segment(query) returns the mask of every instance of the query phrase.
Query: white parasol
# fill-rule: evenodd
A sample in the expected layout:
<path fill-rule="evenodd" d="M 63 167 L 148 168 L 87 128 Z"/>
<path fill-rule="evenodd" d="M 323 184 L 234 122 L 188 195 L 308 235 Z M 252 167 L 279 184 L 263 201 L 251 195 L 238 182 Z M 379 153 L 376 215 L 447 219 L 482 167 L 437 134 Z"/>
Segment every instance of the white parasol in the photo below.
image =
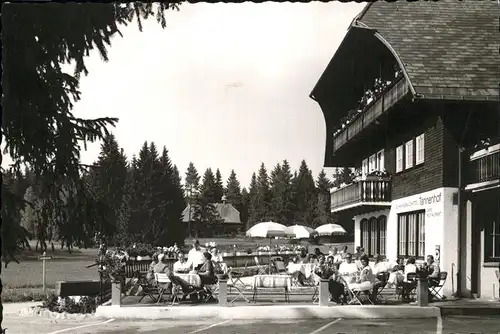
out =
<path fill-rule="evenodd" d="M 342 235 L 347 234 L 346 230 L 341 226 L 337 224 L 325 224 L 316 228 L 315 231 L 319 234 L 317 235 L 321 236 Z"/>
<path fill-rule="evenodd" d="M 310 237 L 310 234 L 315 230 L 311 228 L 303 225 L 294 225 L 288 227 L 289 231 L 294 235 L 295 235 L 294 239 L 305 239 Z"/>
<path fill-rule="evenodd" d="M 271 238 L 276 237 L 289 237 L 294 236 L 293 232 L 289 230 L 289 228 L 284 225 L 278 223 L 272 222 L 262 222 L 257 224 L 252 227 L 246 232 L 246 236 L 257 238 L 269 238 L 270 244 L 271 247 Z M 269 261 L 269 271 L 270 273 L 271 262 Z M 271 251 L 269 254 L 269 260 L 270 260 L 271 256 Z"/>

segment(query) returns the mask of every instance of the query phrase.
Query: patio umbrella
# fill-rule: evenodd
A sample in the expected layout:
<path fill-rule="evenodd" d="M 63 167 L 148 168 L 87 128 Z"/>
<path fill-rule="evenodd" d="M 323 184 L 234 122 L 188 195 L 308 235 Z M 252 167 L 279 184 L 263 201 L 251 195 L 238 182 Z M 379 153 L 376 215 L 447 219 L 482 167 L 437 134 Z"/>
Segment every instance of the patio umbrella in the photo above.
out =
<path fill-rule="evenodd" d="M 289 226 L 288 229 L 296 236 L 293 238 L 300 239 L 305 239 L 310 237 L 310 234 L 315 230 L 311 228 L 303 225 L 292 225 L 294 226 Z"/>
<path fill-rule="evenodd" d="M 343 235 L 347 233 L 343 227 L 337 224 L 325 224 L 316 228 L 315 230 L 318 234 L 320 236 Z"/>
<path fill-rule="evenodd" d="M 276 237 L 282 237 L 293 236 L 293 232 L 289 230 L 286 226 L 278 223 L 272 222 L 262 222 L 257 224 L 252 227 L 246 232 L 246 236 L 257 238 L 269 238 L 270 245 L 271 247 L 271 238 Z M 270 273 L 271 262 L 270 260 L 271 256 L 271 252 L 269 252 L 269 271 Z"/>

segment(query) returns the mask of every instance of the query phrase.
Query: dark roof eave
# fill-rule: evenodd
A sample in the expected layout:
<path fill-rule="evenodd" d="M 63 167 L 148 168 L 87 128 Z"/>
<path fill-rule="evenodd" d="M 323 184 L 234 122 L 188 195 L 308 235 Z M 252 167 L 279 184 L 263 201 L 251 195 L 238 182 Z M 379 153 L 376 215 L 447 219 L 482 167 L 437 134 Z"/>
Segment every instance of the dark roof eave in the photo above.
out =
<path fill-rule="evenodd" d="M 331 67 L 336 58 L 338 52 L 349 38 L 350 34 L 356 29 L 361 29 L 374 32 L 375 34 L 376 30 L 372 29 L 363 24 L 358 24 L 356 17 L 349 27 L 347 32 L 339 46 L 328 64 L 315 85 L 309 95 L 309 97 L 316 101 L 317 101 L 316 93 L 319 87 L 321 87 L 321 83 L 326 74 Z"/>

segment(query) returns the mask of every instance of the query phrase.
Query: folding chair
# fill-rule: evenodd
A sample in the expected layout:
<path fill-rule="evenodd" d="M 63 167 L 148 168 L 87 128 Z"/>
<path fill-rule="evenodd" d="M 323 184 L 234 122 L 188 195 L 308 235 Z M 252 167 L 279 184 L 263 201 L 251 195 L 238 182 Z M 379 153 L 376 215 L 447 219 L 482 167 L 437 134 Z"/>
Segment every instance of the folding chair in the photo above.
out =
<path fill-rule="evenodd" d="M 248 265 L 248 261 L 247 261 L 244 268 L 242 272 L 233 270 L 233 268 L 229 268 L 226 274 L 228 275 L 228 282 L 229 294 L 231 291 L 231 287 L 235 287 L 239 282 L 243 287 L 247 287 L 248 285 L 244 283 L 241 279 L 241 277 L 243 277 L 247 270 Z"/>
<path fill-rule="evenodd" d="M 378 289 L 376 298 L 378 299 L 380 296 L 380 298 L 383 302 L 387 303 L 387 299 L 382 294 L 386 286 L 390 276 L 389 272 L 382 272 L 377 275 L 378 282 L 379 281 L 380 282 L 378 285 Z"/>
<path fill-rule="evenodd" d="M 157 286 L 158 292 L 158 298 L 155 303 L 160 303 L 166 291 L 168 283 L 172 283 L 168 277 L 167 274 L 163 273 L 155 273 L 155 281 Z M 175 291 L 174 287 L 172 287 L 173 291 L 172 293 L 173 297 L 172 301 L 172 305 L 174 304 L 177 298 L 177 294 L 173 292 Z"/>
<path fill-rule="evenodd" d="M 446 281 L 447 277 L 447 272 L 442 271 L 444 272 L 440 272 L 439 282 L 435 285 L 430 285 L 429 283 L 429 289 L 431 300 L 433 299 L 436 301 L 441 301 L 446 298 L 441 294 L 441 291 Z"/>
<path fill-rule="evenodd" d="M 319 282 L 318 282 L 314 285 L 314 289 L 312 299 L 313 303 L 317 303 L 319 299 Z"/>
<path fill-rule="evenodd" d="M 219 289 L 218 280 L 216 276 L 215 278 L 215 282 L 211 284 L 204 284 L 202 292 L 204 293 L 204 297 L 202 301 L 206 303 L 216 299 L 215 295 L 216 293 Z"/>
<path fill-rule="evenodd" d="M 406 276 L 406 280 L 403 284 L 403 291 L 407 298 L 409 299 L 416 294 L 417 282 L 417 274 L 415 273 L 408 273 Z"/>
<path fill-rule="evenodd" d="M 231 288 L 235 289 L 237 293 L 235 297 L 229 302 L 232 303 L 238 299 L 240 298 L 244 300 L 249 303 L 250 301 L 249 299 L 244 296 L 242 291 L 241 290 L 237 285 L 237 283 L 242 283 L 240 284 L 244 287 L 248 286 L 243 282 L 241 280 L 241 276 L 239 276 L 239 273 L 235 273 L 238 275 L 235 276 L 235 274 L 232 270 L 232 268 L 230 268 L 227 273 L 228 277 L 228 283 L 229 293 L 231 292 Z"/>
<path fill-rule="evenodd" d="M 267 269 L 268 266 L 261 265 L 257 256 L 254 257 L 255 264 L 257 267 L 258 271 L 257 275 L 266 275 L 267 273 L 266 269 Z"/>
<path fill-rule="evenodd" d="M 271 258 L 271 260 L 275 269 L 277 274 L 288 274 L 284 261 L 282 257 L 273 257 L 275 258 Z"/>

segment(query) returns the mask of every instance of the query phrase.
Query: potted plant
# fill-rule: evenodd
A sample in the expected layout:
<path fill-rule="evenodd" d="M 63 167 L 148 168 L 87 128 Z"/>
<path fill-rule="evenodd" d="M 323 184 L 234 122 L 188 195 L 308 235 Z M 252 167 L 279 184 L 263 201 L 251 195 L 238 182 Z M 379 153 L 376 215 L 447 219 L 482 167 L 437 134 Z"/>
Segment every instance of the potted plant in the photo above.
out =
<path fill-rule="evenodd" d="M 125 277 L 125 265 L 129 259 L 129 255 L 125 251 L 117 250 L 108 250 L 105 254 L 101 255 L 98 261 L 99 265 L 99 272 L 104 281 L 112 283 L 122 283 Z"/>

